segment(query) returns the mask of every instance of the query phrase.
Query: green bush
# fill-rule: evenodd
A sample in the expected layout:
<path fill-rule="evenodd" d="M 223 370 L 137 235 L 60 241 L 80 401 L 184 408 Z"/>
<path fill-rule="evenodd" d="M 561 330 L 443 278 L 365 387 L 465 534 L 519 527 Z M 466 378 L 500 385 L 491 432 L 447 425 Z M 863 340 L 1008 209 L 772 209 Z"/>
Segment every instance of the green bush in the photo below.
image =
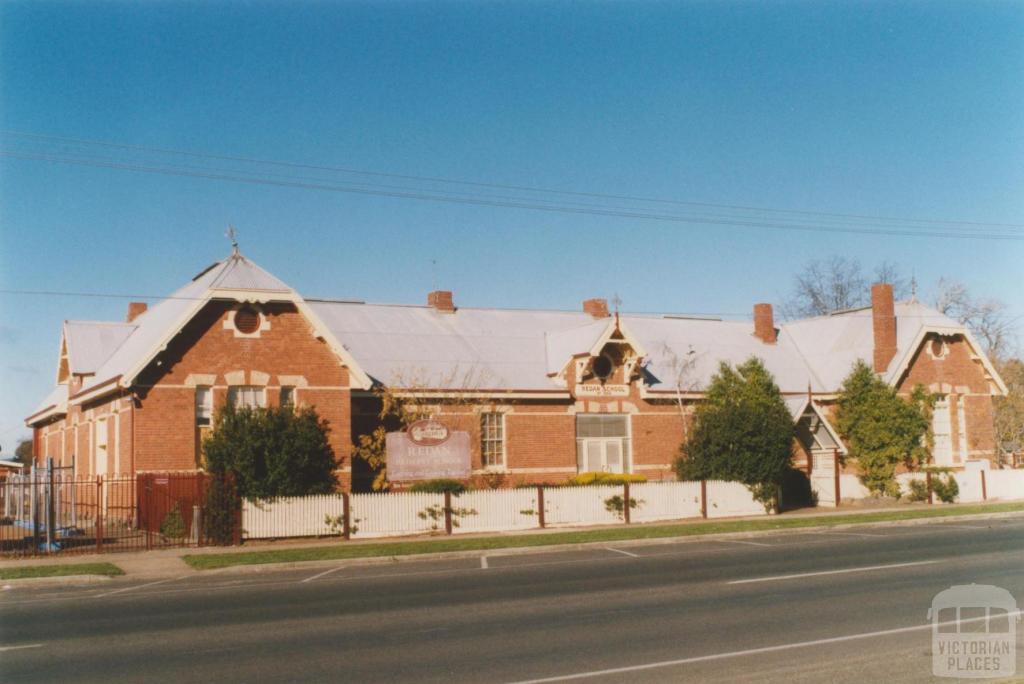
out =
<path fill-rule="evenodd" d="M 296 411 L 289 407 L 277 408 L 235 408 L 229 405 L 218 411 L 214 432 L 202 443 L 206 469 L 214 473 L 233 472 L 239 495 L 249 500 L 333 493 L 338 485 L 335 473 L 338 464 L 327 438 L 329 431 L 328 423 L 319 417 L 311 406 Z"/>
<path fill-rule="evenodd" d="M 224 473 L 210 475 L 207 482 L 203 510 L 203 534 L 207 542 L 217 545 L 230 545 L 234 543 L 236 526 L 239 525 L 241 501 L 231 475 Z"/>
<path fill-rule="evenodd" d="M 604 501 L 605 507 L 607 511 L 615 514 L 620 520 L 624 520 L 624 515 L 625 503 L 624 498 L 620 495 L 614 495 Z M 644 500 L 631 497 L 629 499 L 629 506 L 632 511 L 638 508 L 644 503 Z"/>
<path fill-rule="evenodd" d="M 408 491 L 420 493 L 444 493 L 449 492 L 457 496 L 469 490 L 466 484 L 458 480 L 442 478 L 434 479 L 417 482 L 410 487 Z"/>
<path fill-rule="evenodd" d="M 945 503 L 954 503 L 959 494 L 959 486 L 952 474 L 948 474 L 943 478 L 936 475 L 932 477 L 932 490 L 937 498 Z"/>
<path fill-rule="evenodd" d="M 926 482 L 923 480 L 915 479 L 910 481 L 908 485 L 909 489 L 907 496 L 908 500 L 912 502 L 922 502 L 928 500 L 928 490 Z"/>
<path fill-rule="evenodd" d="M 859 360 L 844 381 L 838 398 L 837 427 L 850 446 L 850 455 L 858 464 L 860 480 L 868 490 L 877 495 L 899 496 L 899 487 L 895 478 L 897 466 L 902 463 L 912 469 L 927 461 L 925 438 L 929 426 L 928 413 L 934 398 L 920 387 L 916 387 L 909 401 L 898 395 L 896 391 L 876 375 L 870 366 Z"/>
<path fill-rule="evenodd" d="M 772 375 L 758 358 L 752 357 L 735 368 L 723 361 L 709 384 L 703 401 L 697 408 L 693 425 L 675 463 L 675 470 L 680 480 L 723 480 L 743 483 L 767 509 L 776 507 L 778 488 L 785 474 L 791 467 L 794 432 L 793 420 Z"/>
<path fill-rule="evenodd" d="M 621 485 L 627 482 L 632 483 L 643 483 L 647 481 L 646 477 L 637 474 L 623 473 L 597 472 L 584 472 L 568 479 L 565 484 L 569 486 L 612 485 Z"/>
<path fill-rule="evenodd" d="M 181 514 L 179 503 L 175 502 L 172 508 L 165 517 L 160 526 L 160 534 L 165 538 L 178 540 L 184 538 L 186 534 L 186 527 L 185 522 Z"/>

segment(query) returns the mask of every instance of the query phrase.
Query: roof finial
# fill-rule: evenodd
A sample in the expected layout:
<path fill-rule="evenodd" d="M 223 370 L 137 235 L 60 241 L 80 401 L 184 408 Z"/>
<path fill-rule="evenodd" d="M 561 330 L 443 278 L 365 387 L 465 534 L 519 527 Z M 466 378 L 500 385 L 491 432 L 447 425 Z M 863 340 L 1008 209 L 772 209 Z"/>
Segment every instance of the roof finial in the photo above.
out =
<path fill-rule="evenodd" d="M 237 256 L 240 254 L 239 250 L 239 246 L 237 240 L 237 232 L 233 225 L 229 225 L 225 232 L 225 236 L 231 241 L 232 247 L 232 256 Z"/>
<path fill-rule="evenodd" d="M 911 284 L 911 302 L 916 304 L 917 300 L 917 285 L 916 276 L 912 271 Z"/>
<path fill-rule="evenodd" d="M 616 292 L 613 296 L 612 303 L 614 307 L 616 329 L 620 328 L 619 327 L 619 311 L 622 300 Z"/>

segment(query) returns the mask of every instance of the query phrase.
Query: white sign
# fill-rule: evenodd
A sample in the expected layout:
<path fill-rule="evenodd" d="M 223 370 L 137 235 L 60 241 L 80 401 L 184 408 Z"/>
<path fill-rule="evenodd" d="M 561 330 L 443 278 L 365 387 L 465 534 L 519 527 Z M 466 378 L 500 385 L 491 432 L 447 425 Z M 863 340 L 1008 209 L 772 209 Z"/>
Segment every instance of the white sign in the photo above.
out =
<path fill-rule="evenodd" d="M 934 597 L 929 615 L 932 625 L 932 637 L 933 672 L 934 676 L 966 679 L 1005 678 L 1016 674 L 1016 626 L 1021 617 L 1015 599 L 1007 590 L 997 586 L 972 584 L 954 586 L 941 592 Z"/>
<path fill-rule="evenodd" d="M 575 396 L 580 397 L 625 397 L 629 396 L 629 386 L 624 384 L 607 384 L 603 385 L 597 384 L 577 384 L 575 390 Z"/>
<path fill-rule="evenodd" d="M 417 431 L 417 436 L 424 439 L 419 443 L 410 438 L 410 432 L 394 432 L 386 434 L 386 459 L 388 480 L 396 482 L 442 478 L 465 479 L 471 475 L 471 457 L 469 432 L 448 432 L 445 440 L 434 444 L 428 435 L 433 432 L 433 428 L 425 426 Z"/>

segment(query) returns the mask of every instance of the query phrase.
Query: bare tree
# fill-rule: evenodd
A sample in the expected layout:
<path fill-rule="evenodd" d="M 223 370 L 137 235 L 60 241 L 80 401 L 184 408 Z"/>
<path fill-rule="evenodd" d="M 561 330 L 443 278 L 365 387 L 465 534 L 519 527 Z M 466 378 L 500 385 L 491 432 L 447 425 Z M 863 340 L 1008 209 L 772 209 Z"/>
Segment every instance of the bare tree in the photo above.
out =
<path fill-rule="evenodd" d="M 858 260 L 834 255 L 826 260 L 813 260 L 794 276 L 794 287 L 790 298 L 782 304 L 782 312 L 788 319 L 822 315 L 841 310 L 865 306 L 870 303 L 870 284 Z M 885 261 L 873 270 L 874 282 L 887 282 L 892 284 L 897 298 L 906 297 L 908 290 L 908 282 L 894 263 Z"/>
<path fill-rule="evenodd" d="M 661 351 L 662 356 L 667 360 L 667 364 L 672 374 L 677 407 L 680 414 L 682 429 L 682 441 L 686 442 L 688 435 L 688 413 L 685 401 L 685 395 L 699 390 L 701 386 L 700 380 L 695 373 L 701 355 L 696 352 L 690 344 L 685 356 L 680 356 L 667 343 L 663 343 Z"/>
<path fill-rule="evenodd" d="M 1013 334 L 1013 326 L 1003 302 L 989 298 L 974 298 L 963 283 L 947 278 L 940 278 L 934 302 L 935 308 L 945 315 L 955 319 L 970 329 L 980 340 L 985 347 L 985 352 L 994 359 L 1000 359 L 1008 353 Z"/>

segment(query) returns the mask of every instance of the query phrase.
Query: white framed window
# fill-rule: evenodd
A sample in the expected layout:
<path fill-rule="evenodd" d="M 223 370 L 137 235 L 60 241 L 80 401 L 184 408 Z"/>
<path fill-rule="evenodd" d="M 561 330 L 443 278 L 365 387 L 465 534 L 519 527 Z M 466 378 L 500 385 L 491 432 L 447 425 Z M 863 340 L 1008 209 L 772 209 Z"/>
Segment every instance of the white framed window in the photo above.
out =
<path fill-rule="evenodd" d="M 577 456 L 578 472 L 605 472 L 624 473 L 631 472 L 631 445 L 629 423 L 629 416 L 620 414 L 578 414 L 576 420 Z"/>
<path fill-rule="evenodd" d="M 504 414 L 496 412 L 481 413 L 481 458 L 483 467 L 499 468 L 505 466 L 504 431 Z"/>
<path fill-rule="evenodd" d="M 935 464 L 941 466 L 948 466 L 953 464 L 952 453 L 951 424 L 951 415 L 948 397 L 943 396 L 936 401 L 933 410 L 932 424 L 933 440 L 933 459 Z"/>
<path fill-rule="evenodd" d="M 294 407 L 296 403 L 295 400 L 295 387 L 291 386 L 281 386 L 280 391 L 280 396 L 279 405 L 282 407 Z"/>
<path fill-rule="evenodd" d="M 197 386 L 195 390 L 195 407 L 196 425 L 200 427 L 210 426 L 212 419 L 212 388 L 208 386 Z"/>
<path fill-rule="evenodd" d="M 965 398 L 962 395 L 957 398 L 958 439 L 958 444 L 961 461 L 969 459 L 966 425 Z"/>
<path fill-rule="evenodd" d="M 265 407 L 265 388 L 258 386 L 244 386 L 241 385 L 228 387 L 228 403 L 237 408 L 254 408 Z"/>

